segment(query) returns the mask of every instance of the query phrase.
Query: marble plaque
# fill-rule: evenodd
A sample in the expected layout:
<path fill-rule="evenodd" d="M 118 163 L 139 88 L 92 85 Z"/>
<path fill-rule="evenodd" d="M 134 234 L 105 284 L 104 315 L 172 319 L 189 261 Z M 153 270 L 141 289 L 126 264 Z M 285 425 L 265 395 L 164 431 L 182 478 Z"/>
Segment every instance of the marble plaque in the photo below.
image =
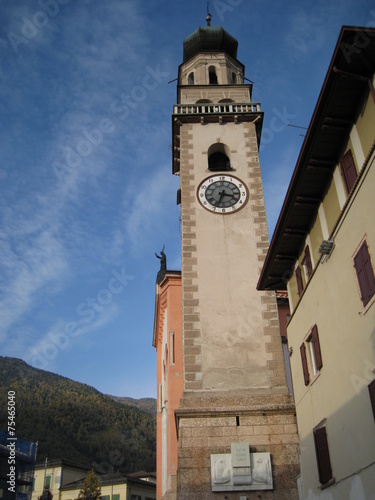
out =
<path fill-rule="evenodd" d="M 266 452 L 262 453 L 250 453 L 248 444 L 247 446 L 249 456 L 250 466 L 233 466 L 233 463 L 238 464 L 245 464 L 246 457 L 245 446 L 240 453 L 239 448 L 234 447 L 234 455 L 232 447 L 232 454 L 211 454 L 211 483 L 212 491 L 237 491 L 260 490 L 268 490 L 273 489 L 273 484 L 271 460 L 270 453 Z"/>

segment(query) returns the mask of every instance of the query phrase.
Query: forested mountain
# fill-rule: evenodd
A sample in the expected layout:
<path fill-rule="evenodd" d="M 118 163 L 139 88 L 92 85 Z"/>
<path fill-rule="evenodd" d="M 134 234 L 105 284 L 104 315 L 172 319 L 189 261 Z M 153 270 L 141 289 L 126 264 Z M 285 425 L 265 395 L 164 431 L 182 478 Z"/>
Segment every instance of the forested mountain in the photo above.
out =
<path fill-rule="evenodd" d="M 127 405 L 101 393 L 88 385 L 79 383 L 53 373 L 31 367 L 21 360 L 7 357 L 0 357 L 0 429 L 7 430 L 7 391 L 15 391 L 16 411 L 16 434 L 29 440 L 38 442 L 38 462 L 48 459 L 61 458 L 77 465 L 94 468 L 103 473 L 113 470 L 126 473 L 141 470 L 156 471 L 156 417 L 131 405 Z"/>
<path fill-rule="evenodd" d="M 111 398 L 120 403 L 127 405 L 134 406 L 155 416 L 157 412 L 157 404 L 156 399 L 150 398 L 145 398 L 135 399 L 128 397 L 124 397 L 110 396 Z"/>

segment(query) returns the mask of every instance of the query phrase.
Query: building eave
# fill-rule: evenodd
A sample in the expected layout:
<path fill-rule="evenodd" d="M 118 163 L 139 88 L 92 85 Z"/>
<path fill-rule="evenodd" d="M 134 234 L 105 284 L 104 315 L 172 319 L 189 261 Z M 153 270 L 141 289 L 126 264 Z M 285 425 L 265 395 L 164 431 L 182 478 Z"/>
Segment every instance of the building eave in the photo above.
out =
<path fill-rule="evenodd" d="M 285 289 L 290 276 L 291 267 L 299 255 L 307 234 L 316 216 L 318 208 L 324 196 L 343 151 L 343 146 L 347 141 L 352 125 L 356 120 L 365 91 L 369 86 L 375 70 L 375 45 L 373 41 L 375 29 L 343 26 L 340 33 L 319 97 L 296 164 L 268 251 L 257 286 L 258 289 Z M 356 48 L 355 43 L 359 35 L 367 37 L 369 43 L 360 49 Z M 373 86 L 371 92 L 374 99 Z"/>

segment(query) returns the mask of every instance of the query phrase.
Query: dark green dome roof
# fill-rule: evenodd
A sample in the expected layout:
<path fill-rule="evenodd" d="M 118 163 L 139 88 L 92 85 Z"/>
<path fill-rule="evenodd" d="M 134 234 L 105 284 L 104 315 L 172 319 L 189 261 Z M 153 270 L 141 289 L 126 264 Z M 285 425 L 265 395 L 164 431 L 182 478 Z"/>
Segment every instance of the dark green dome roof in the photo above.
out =
<path fill-rule="evenodd" d="M 183 62 L 185 62 L 195 55 L 200 52 L 215 51 L 220 51 L 225 52 L 234 58 L 237 58 L 238 41 L 231 35 L 221 27 L 203 26 L 205 27 L 200 27 L 184 40 L 183 47 Z"/>

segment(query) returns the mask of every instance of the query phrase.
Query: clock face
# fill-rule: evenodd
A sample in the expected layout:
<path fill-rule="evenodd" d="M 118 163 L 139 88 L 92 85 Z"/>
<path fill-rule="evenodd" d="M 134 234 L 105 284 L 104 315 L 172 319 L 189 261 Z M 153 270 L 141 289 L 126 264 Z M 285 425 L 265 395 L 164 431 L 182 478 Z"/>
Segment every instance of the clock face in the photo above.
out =
<path fill-rule="evenodd" d="M 207 178 L 199 185 L 197 192 L 198 199 L 204 208 L 216 213 L 232 213 L 242 208 L 246 203 L 249 197 L 246 185 L 239 179 L 231 175 L 218 174 Z"/>

